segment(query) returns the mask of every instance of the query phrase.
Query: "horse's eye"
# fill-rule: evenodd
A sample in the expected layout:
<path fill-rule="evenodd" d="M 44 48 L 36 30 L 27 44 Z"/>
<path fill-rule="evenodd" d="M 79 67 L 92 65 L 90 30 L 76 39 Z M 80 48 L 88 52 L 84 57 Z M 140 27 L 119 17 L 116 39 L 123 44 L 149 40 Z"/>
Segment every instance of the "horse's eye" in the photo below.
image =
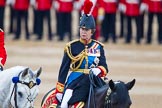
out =
<path fill-rule="evenodd" d="M 18 94 L 21 98 L 23 96 L 22 92 L 18 92 Z"/>

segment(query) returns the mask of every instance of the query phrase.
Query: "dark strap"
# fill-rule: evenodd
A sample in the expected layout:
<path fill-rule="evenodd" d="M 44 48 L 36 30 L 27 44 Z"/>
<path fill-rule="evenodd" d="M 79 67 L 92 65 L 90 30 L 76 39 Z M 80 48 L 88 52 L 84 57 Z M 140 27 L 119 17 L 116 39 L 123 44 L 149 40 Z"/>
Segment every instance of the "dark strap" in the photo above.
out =
<path fill-rule="evenodd" d="M 91 95 L 93 97 L 92 100 L 92 101 L 94 104 L 93 108 L 96 108 L 95 101 L 94 91 L 94 87 L 96 87 L 95 82 L 94 84 L 93 72 L 91 70 L 89 73 L 90 87 L 88 101 L 88 108 L 91 108 L 90 104 L 91 106 Z"/>
<path fill-rule="evenodd" d="M 18 108 L 17 103 L 17 93 L 16 95 L 17 91 L 17 83 L 16 83 L 14 88 L 15 88 L 14 98 L 15 102 L 15 107 Z"/>

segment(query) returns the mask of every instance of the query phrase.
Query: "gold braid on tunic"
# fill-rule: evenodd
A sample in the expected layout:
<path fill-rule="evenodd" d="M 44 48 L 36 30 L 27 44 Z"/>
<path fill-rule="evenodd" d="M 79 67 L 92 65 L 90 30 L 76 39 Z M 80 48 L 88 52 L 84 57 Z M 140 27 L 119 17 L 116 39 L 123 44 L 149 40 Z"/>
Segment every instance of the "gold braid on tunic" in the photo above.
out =
<path fill-rule="evenodd" d="M 85 48 L 82 52 L 75 56 L 72 55 L 71 48 L 71 43 L 75 42 L 76 41 L 78 40 L 75 40 L 67 44 L 65 48 L 65 52 L 67 52 L 67 54 L 71 60 L 70 70 L 72 71 L 76 71 L 78 68 L 79 70 L 79 68 L 81 65 L 85 57 L 86 61 L 85 68 L 88 69 L 88 46 L 85 46 Z M 75 66 L 77 61 L 78 62 L 80 63 L 76 66 Z"/>

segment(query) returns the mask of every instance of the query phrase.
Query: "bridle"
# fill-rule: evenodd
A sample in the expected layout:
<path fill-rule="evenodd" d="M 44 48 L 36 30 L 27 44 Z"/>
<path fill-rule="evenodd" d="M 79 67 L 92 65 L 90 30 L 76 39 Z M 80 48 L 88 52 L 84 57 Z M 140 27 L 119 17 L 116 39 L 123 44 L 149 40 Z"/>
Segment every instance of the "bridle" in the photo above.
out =
<path fill-rule="evenodd" d="M 28 88 L 29 86 L 29 89 L 33 88 L 35 85 L 39 85 L 38 84 L 33 82 L 33 81 L 28 82 L 30 83 L 18 80 L 17 82 L 14 82 L 14 84 L 10 98 L 10 102 L 9 100 L 10 104 L 10 108 L 18 108 L 17 99 L 17 84 L 20 83 L 26 85 Z M 27 103 L 30 102 L 30 103 L 35 99 L 32 99 L 28 98 L 32 95 L 30 94 L 32 93 L 28 94 L 27 99 L 28 100 Z M 13 97 L 14 95 L 15 107 L 11 104 L 12 95 Z M 19 78 L 21 73 L 23 72 L 20 72 L 17 77 L 12 77 L 15 78 Z"/>
<path fill-rule="evenodd" d="M 109 87 L 107 94 L 106 99 L 105 97 L 105 102 L 106 108 L 111 108 L 112 107 L 111 104 L 111 95 L 112 91 Z"/>

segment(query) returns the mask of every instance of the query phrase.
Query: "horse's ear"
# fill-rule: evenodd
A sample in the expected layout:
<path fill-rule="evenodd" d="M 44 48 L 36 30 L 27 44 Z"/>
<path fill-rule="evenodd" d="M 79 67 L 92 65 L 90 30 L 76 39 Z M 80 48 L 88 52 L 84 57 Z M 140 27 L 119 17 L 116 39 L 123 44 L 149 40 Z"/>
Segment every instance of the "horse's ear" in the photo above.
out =
<path fill-rule="evenodd" d="M 35 76 L 36 74 L 36 77 L 39 77 L 42 71 L 42 67 L 40 67 L 36 72 Z"/>
<path fill-rule="evenodd" d="M 127 83 L 126 85 L 128 90 L 130 90 L 134 85 L 136 81 L 134 78 L 133 80 Z"/>
<path fill-rule="evenodd" d="M 22 73 L 21 77 L 25 77 L 28 73 L 29 68 L 25 68 L 23 72 Z"/>
<path fill-rule="evenodd" d="M 109 86 L 111 90 L 115 90 L 115 85 L 112 79 L 109 81 Z"/>

